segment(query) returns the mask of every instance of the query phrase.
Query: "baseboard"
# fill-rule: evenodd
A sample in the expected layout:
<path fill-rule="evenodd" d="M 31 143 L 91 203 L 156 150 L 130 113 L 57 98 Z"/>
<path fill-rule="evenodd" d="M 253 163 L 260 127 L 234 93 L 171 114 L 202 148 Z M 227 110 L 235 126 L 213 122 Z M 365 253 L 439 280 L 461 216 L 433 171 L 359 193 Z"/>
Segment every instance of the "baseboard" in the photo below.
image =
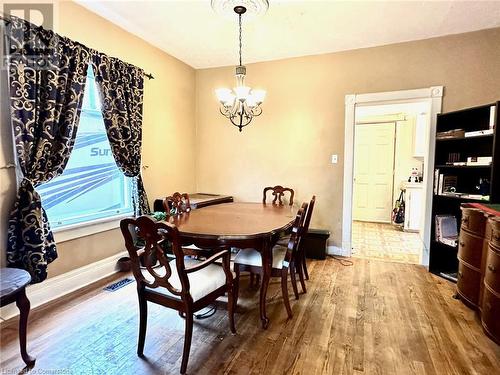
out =
<path fill-rule="evenodd" d="M 32 309 L 47 303 L 113 274 L 116 272 L 116 263 L 119 258 L 127 255 L 127 252 L 123 251 L 115 255 L 49 279 L 41 283 L 28 286 L 26 290 L 29 301 L 30 300 Z M 19 311 L 14 303 L 0 308 L 0 319 L 5 320 L 9 319 L 19 314 Z"/>
<path fill-rule="evenodd" d="M 330 245 L 327 249 L 327 253 L 330 255 L 346 256 L 346 257 L 350 256 L 350 253 L 346 251 L 345 252 L 343 248 L 337 246 Z"/>

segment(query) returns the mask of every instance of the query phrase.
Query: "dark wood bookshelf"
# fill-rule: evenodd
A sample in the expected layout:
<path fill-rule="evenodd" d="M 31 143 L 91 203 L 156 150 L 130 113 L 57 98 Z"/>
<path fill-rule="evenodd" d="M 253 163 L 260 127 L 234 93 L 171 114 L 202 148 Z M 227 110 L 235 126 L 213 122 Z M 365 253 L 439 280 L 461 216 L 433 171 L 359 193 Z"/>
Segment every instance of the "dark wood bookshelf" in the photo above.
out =
<path fill-rule="evenodd" d="M 457 220 L 457 233 L 461 223 L 461 204 L 469 202 L 500 203 L 500 137 L 497 130 L 500 116 L 500 102 L 445 113 L 437 114 L 436 133 L 460 129 L 466 132 L 485 130 L 490 129 L 490 115 L 491 107 L 495 107 L 494 126 L 494 133 L 469 137 L 455 137 L 436 139 L 434 167 L 434 172 L 439 169 L 439 174 L 457 177 L 456 192 L 464 194 L 480 194 L 477 188 L 480 179 L 487 179 L 490 183 L 488 191 L 489 198 L 488 200 L 463 196 L 433 194 L 429 269 L 432 273 L 453 281 L 458 269 L 458 263 L 457 254 L 458 248 L 437 241 L 435 234 L 435 215 L 454 215 Z M 457 166 L 446 164 L 452 161 L 459 162 L 466 162 L 468 157 L 485 157 L 492 156 L 492 163 L 488 165 L 475 165 Z M 459 160 L 449 160 L 451 153 L 460 153 Z"/>

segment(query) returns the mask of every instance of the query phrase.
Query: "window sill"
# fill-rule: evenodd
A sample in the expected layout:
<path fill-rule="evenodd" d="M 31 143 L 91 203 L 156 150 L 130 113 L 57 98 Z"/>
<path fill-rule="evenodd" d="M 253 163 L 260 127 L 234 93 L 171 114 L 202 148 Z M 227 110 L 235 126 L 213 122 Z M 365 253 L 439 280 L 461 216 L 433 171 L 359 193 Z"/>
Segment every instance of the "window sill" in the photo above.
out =
<path fill-rule="evenodd" d="M 53 229 L 54 236 L 57 243 L 65 242 L 71 240 L 107 231 L 119 228 L 121 219 L 132 216 L 132 213 L 128 213 L 84 223 L 74 224 Z"/>

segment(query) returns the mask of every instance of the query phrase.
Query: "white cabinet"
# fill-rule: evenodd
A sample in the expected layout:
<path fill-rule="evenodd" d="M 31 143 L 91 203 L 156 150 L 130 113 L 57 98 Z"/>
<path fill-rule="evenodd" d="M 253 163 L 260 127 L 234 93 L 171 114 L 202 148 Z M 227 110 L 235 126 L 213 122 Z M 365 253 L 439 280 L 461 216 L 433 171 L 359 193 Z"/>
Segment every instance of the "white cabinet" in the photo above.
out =
<path fill-rule="evenodd" d="M 426 141 L 425 143 L 426 128 L 428 121 L 428 117 L 426 113 L 416 115 L 414 127 L 413 142 L 413 157 L 422 159 L 425 157 L 426 149 L 425 151 Z"/>
<path fill-rule="evenodd" d="M 404 231 L 413 231 L 417 232 L 420 231 L 422 214 L 424 201 L 423 192 L 423 183 L 406 183 L 405 186 L 406 190 L 405 197 L 405 212 Z"/>

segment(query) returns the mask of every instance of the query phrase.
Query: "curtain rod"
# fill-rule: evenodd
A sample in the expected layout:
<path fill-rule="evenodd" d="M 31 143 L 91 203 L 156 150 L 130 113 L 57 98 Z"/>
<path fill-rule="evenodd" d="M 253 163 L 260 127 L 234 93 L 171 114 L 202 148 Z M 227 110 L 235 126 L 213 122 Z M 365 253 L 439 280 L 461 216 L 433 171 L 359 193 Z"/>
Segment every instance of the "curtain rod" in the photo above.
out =
<path fill-rule="evenodd" d="M 6 25 L 10 24 L 12 22 L 9 18 L 4 16 L 0 14 L 0 20 L 4 21 Z M 144 72 L 144 76 L 151 80 L 155 79 L 153 75 L 150 73 L 148 73 Z"/>

